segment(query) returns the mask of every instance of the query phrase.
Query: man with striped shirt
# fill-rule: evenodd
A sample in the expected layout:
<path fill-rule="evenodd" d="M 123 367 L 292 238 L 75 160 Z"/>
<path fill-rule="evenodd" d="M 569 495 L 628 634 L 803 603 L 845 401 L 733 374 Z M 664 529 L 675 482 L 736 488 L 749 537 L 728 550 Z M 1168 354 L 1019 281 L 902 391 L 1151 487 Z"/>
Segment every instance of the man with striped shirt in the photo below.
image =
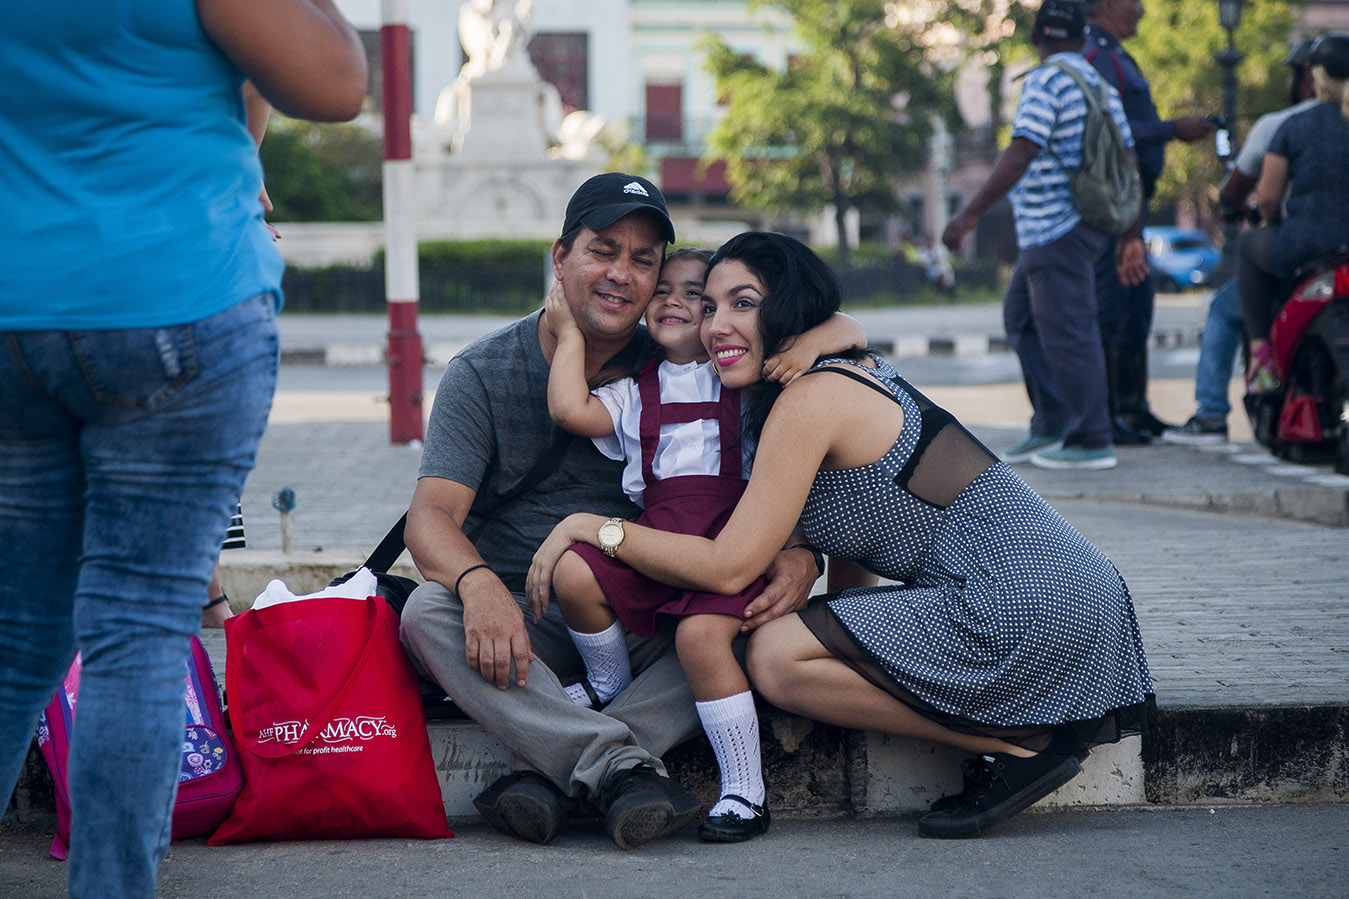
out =
<path fill-rule="evenodd" d="M 1082 136 L 1088 101 L 1072 76 L 1057 67 L 1066 63 L 1093 87 L 1102 79 L 1081 55 L 1086 27 L 1085 9 L 1080 0 L 1045 0 L 1036 16 L 1032 38 L 1042 64 L 1027 74 L 1014 117 L 1012 139 L 979 192 L 951 221 L 942 236 L 947 247 L 956 251 L 986 209 L 1006 194 L 1013 205 L 1019 256 L 1004 302 L 1004 320 L 1009 342 L 1018 355 L 1033 410 L 1028 436 L 1002 454 L 1007 463 L 1031 462 L 1040 467 L 1062 469 L 1104 469 L 1116 466 L 1107 401 L 1105 365 L 1097 317 L 1093 267 L 1111 243 L 1111 236 L 1083 222 L 1072 198 L 1070 178 L 1082 162 Z M 1134 284 L 1148 275 L 1137 224 L 1119 240 L 1117 258 L 1121 279 Z M 1109 110 L 1131 147 L 1133 141 L 1117 92 L 1108 89 Z"/>

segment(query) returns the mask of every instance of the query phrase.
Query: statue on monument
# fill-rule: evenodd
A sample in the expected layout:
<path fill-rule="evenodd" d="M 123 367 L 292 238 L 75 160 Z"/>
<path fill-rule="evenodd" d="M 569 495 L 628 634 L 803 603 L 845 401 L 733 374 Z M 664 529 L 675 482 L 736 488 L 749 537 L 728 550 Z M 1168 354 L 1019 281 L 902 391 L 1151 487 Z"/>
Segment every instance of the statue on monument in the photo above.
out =
<path fill-rule="evenodd" d="M 589 158 L 600 151 L 595 141 L 605 119 L 580 109 L 565 116 L 557 89 L 541 79 L 527 52 L 533 0 L 465 0 L 460 7 L 457 33 L 467 59 L 455 81 L 441 90 L 433 116 L 432 141 L 454 154 L 466 153 L 493 159 L 503 154 L 579 160 Z"/>
<path fill-rule="evenodd" d="M 505 69 L 520 69 L 527 58 L 525 51 L 525 26 L 532 14 L 532 0 L 517 0 L 513 3 L 502 0 L 470 0 L 461 6 L 458 25 L 460 41 L 468 58 L 461 72 L 461 76 L 470 78 Z"/>

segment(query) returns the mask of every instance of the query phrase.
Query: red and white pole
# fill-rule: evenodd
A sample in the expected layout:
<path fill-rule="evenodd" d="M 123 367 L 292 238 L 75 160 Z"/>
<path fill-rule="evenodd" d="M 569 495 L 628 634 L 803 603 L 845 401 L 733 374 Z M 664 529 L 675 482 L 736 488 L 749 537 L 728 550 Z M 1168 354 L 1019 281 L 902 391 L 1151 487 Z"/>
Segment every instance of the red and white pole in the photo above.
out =
<path fill-rule="evenodd" d="M 411 139 L 411 66 L 407 0 L 382 0 L 381 44 L 384 120 L 383 204 L 385 247 L 385 284 L 389 315 L 387 361 L 389 377 L 390 425 L 391 442 L 396 444 L 422 440 L 424 436 L 422 407 L 423 345 L 417 326 L 419 295 L 419 277 L 415 220 L 415 189 Z"/>

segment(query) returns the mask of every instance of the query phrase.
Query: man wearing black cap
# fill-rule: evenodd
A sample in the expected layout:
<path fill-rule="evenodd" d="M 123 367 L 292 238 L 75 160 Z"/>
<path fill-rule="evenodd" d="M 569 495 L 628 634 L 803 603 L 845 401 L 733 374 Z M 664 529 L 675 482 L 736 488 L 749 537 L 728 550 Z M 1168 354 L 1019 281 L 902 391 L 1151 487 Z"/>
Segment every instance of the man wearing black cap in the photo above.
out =
<path fill-rule="evenodd" d="M 1217 126 L 1198 115 L 1188 115 L 1172 120 L 1160 120 L 1152 98 L 1150 85 L 1131 56 L 1120 43 L 1136 35 L 1144 10 L 1143 0 L 1085 0 L 1089 29 L 1084 55 L 1119 93 L 1135 140 L 1144 192 L 1144 212 L 1163 168 L 1166 143 L 1174 139 L 1191 142 L 1213 134 Z M 1097 263 L 1097 294 L 1100 307 L 1100 323 L 1108 371 L 1109 393 L 1116 443 L 1148 443 L 1168 426 L 1153 415 L 1147 400 L 1148 364 L 1148 343 L 1155 303 L 1155 288 L 1149 278 L 1133 286 L 1122 283 L 1108 253 Z"/>
<path fill-rule="evenodd" d="M 701 730 L 691 692 L 677 660 L 671 631 L 646 640 L 628 638 L 635 681 L 599 712 L 573 704 L 558 678 L 584 670 L 555 604 L 539 622 L 524 616 L 525 578 L 534 553 L 558 521 L 573 511 L 588 510 L 626 519 L 637 513 L 621 490 L 621 463 L 606 459 L 589 440 L 569 440 L 549 419 L 546 385 L 556 340 L 541 310 L 476 341 L 451 360 L 439 384 L 406 528 L 407 546 L 427 583 L 412 594 L 402 615 L 402 640 L 410 656 L 462 709 L 510 748 L 512 771 L 473 800 L 484 819 L 503 832 L 540 844 L 552 840 L 567 813 L 584 801 L 601 815 L 614 842 L 625 849 L 672 834 L 700 816 L 700 802 L 665 774 L 660 755 Z M 641 177 L 609 172 L 585 181 L 568 203 L 562 233 L 551 249 L 552 267 L 586 340 L 586 374 L 590 378 L 619 356 L 623 367 L 634 371 L 650 353 L 650 341 L 637 325 L 654 293 L 667 244 L 676 239 L 663 197 L 655 185 Z M 770 590 L 786 611 L 801 606 L 816 575 L 814 556 L 803 549 L 781 554 Z"/>
<path fill-rule="evenodd" d="M 969 204 L 953 217 L 942 237 L 947 247 L 956 252 L 983 212 L 1009 190 L 1015 218 L 1019 256 L 1004 301 L 1004 322 L 1009 342 L 1019 357 L 1033 412 L 1028 436 L 1001 454 L 1007 464 L 1026 462 L 1054 469 L 1107 469 L 1117 465 L 1106 402 L 1105 372 L 1094 291 L 1094 265 L 1111 240 L 1107 233 L 1085 223 L 1074 203 L 1070 179 L 1083 160 L 1083 133 L 1088 107 L 1083 85 L 1094 91 L 1102 79 L 1080 55 L 1086 24 L 1085 8 L 1076 0 L 1044 0 L 1036 16 L 1031 39 L 1043 64 L 1026 75 L 1012 124 L 1012 139 L 983 186 Z M 1119 261 L 1130 280 L 1145 276 L 1136 226 L 1119 245 L 1124 248 Z M 1132 143 L 1118 95 L 1107 89 L 1107 106 L 1127 143 Z"/>

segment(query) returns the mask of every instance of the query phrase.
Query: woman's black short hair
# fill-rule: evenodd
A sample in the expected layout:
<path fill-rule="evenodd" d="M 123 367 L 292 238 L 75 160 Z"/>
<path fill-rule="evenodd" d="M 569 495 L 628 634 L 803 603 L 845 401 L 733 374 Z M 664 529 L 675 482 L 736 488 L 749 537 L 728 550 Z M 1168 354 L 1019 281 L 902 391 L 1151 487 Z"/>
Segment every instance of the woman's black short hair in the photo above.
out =
<path fill-rule="evenodd" d="M 709 263 L 709 271 L 719 263 L 732 260 L 741 262 L 758 278 L 765 288 L 765 297 L 760 309 L 760 333 L 763 340 L 765 359 L 783 351 L 799 335 L 822 323 L 840 309 L 841 295 L 838 281 L 831 269 L 813 250 L 797 239 L 781 233 L 752 231 L 734 236 L 716 251 Z"/>
<path fill-rule="evenodd" d="M 765 360 L 790 347 L 798 336 L 827 320 L 841 308 L 841 293 L 838 280 L 828 265 L 802 241 L 780 233 L 751 231 L 732 237 L 714 253 L 708 265 L 709 274 L 720 262 L 738 261 L 751 271 L 763 285 L 765 294 L 759 309 L 759 326 Z M 752 386 L 745 423 L 745 431 L 756 443 L 774 402 L 782 390 L 781 385 L 765 381 Z"/>

